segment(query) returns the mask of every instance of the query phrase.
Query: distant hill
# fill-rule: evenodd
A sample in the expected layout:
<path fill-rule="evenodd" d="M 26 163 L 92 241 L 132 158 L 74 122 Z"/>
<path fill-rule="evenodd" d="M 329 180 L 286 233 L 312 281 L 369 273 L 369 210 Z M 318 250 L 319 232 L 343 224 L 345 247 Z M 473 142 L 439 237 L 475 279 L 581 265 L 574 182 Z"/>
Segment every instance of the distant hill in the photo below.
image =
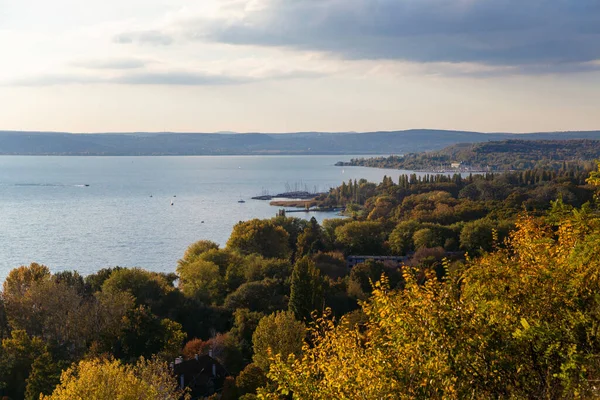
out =
<path fill-rule="evenodd" d="M 519 170 L 535 168 L 550 168 L 559 169 L 564 167 L 568 164 L 580 164 L 600 159 L 600 140 L 579 139 L 563 140 L 519 140 L 500 141 L 476 143 L 463 143 L 450 146 L 438 151 L 418 153 L 411 153 L 401 156 L 354 159 L 347 163 L 337 163 L 341 166 L 362 166 L 411 170 L 443 171 L 460 170 L 466 171 L 473 170 L 490 170 L 494 171 L 509 170 Z"/>
<path fill-rule="evenodd" d="M 350 132 L 344 133 L 305 132 L 278 134 L 246 133 L 242 134 L 230 133 L 106 133 L 82 134 L 47 132 L 0 131 L 0 155 L 7 155 L 254 155 L 277 154 L 403 154 L 415 152 L 438 150 L 453 144 L 499 141 L 517 138 L 523 140 L 596 139 L 600 139 L 600 131 L 564 132 L 520 134 L 433 130 L 407 130 L 358 133 Z"/>

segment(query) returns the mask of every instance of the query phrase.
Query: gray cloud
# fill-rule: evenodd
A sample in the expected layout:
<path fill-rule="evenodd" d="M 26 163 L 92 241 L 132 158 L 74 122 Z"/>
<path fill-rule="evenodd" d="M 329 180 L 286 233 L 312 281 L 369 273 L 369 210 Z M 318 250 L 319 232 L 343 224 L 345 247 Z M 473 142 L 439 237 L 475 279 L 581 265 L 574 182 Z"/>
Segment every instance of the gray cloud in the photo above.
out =
<path fill-rule="evenodd" d="M 249 79 L 237 77 L 212 75 L 199 73 L 180 72 L 174 73 L 141 73 L 127 74 L 110 80 L 111 83 L 129 84 L 136 85 L 167 85 L 190 86 L 203 86 L 226 85 L 236 84 L 249 82 Z"/>
<path fill-rule="evenodd" d="M 204 86 L 229 85 L 250 82 L 250 79 L 232 76 L 223 76 L 200 73 L 188 72 L 160 72 L 156 73 L 148 72 L 138 72 L 123 74 L 111 77 L 97 77 L 86 75 L 69 74 L 59 75 L 53 74 L 36 76 L 5 82 L 3 86 L 47 86 L 62 85 L 85 84 L 120 84 L 143 85 L 164 85 L 187 86 Z"/>
<path fill-rule="evenodd" d="M 136 43 L 152 45 L 159 46 L 167 46 L 173 44 L 173 38 L 169 35 L 156 30 L 148 30 L 144 31 L 125 32 L 120 34 L 114 37 L 113 40 L 115 43 L 126 44 Z"/>
<path fill-rule="evenodd" d="M 403 60 L 423 63 L 436 62 L 461 62 L 478 63 L 495 66 L 515 66 L 534 71 L 537 67 L 543 72 L 575 72 L 597 68 L 591 64 L 583 67 L 578 64 L 600 59 L 600 1 L 596 0 L 266 0 L 265 7 L 234 20 L 210 20 L 201 18 L 187 23 L 183 28 L 188 38 L 234 44 L 291 47 L 299 49 L 324 51 L 349 59 L 374 59 Z"/>
<path fill-rule="evenodd" d="M 125 58 L 123 59 L 107 59 L 89 60 L 79 61 L 71 64 L 74 66 L 87 69 L 114 70 L 133 69 L 141 68 L 147 65 L 147 62 L 142 60 L 131 58 Z"/>
<path fill-rule="evenodd" d="M 145 85 L 192 86 L 210 86 L 242 84 L 277 79 L 292 79 L 315 78 L 324 74 L 310 71 L 273 71 L 265 76 L 241 76 L 224 74 L 220 75 L 201 72 L 186 71 L 153 72 L 145 70 L 123 73 L 109 76 L 95 76 L 87 74 L 48 74 L 23 78 L 6 82 L 0 82 L 0 86 L 44 86 L 86 84 L 112 84 Z"/>

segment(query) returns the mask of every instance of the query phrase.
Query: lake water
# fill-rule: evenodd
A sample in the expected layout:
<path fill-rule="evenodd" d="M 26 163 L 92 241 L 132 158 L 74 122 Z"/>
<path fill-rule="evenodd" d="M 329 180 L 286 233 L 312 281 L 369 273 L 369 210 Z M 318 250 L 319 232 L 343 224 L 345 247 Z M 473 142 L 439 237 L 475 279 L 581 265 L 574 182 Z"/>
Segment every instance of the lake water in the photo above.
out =
<path fill-rule="evenodd" d="M 401 171 L 353 167 L 334 167 L 336 161 L 347 161 L 355 156 L 266 156 L 172 157 L 86 157 L 0 156 L 0 283 L 12 268 L 34 262 L 43 263 L 55 271 L 74 269 L 85 275 L 107 266 L 137 266 L 156 271 L 174 271 L 177 262 L 189 244 L 201 239 L 210 239 L 224 246 L 235 222 L 256 218 L 270 218 L 277 213 L 278 207 L 269 206 L 269 202 L 249 199 L 265 190 L 274 194 L 298 183 L 323 191 L 344 181 L 363 178 L 379 182 L 385 174 L 397 178 Z M 336 216 L 330 213 L 314 213 L 318 221 Z M 299 213 L 292 216 L 311 218 L 312 214 Z M 247 203 L 237 203 L 241 196 Z"/>

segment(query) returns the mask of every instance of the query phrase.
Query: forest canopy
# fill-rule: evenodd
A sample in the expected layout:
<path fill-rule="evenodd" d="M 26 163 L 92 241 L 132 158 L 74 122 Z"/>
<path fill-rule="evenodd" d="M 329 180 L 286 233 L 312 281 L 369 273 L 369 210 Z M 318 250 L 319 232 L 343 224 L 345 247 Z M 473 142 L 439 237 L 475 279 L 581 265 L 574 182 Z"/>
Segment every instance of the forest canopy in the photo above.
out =
<path fill-rule="evenodd" d="M 346 207 L 346 217 L 316 222 L 280 215 L 270 219 L 242 221 L 235 227 L 225 248 L 204 239 L 190 245 L 177 263 L 174 273 L 158 273 L 139 268 L 110 267 L 84 277 L 75 271 L 53 271 L 39 263 L 14 268 L 4 282 L 0 298 L 0 395 L 10 399 L 77 398 L 88 386 L 100 398 L 180 398 L 181 392 L 171 363 L 175 360 L 192 360 L 201 355 L 216 359 L 229 374 L 213 395 L 223 399 L 288 398 L 306 399 L 411 398 L 591 398 L 600 396 L 596 383 L 600 378 L 597 361 L 600 356 L 600 261 L 597 249 L 600 244 L 600 210 L 597 197 L 600 171 L 569 163 L 558 169 L 537 168 L 517 172 L 476 175 L 402 175 L 395 181 L 386 176 L 382 182 L 348 181 L 321 197 L 323 203 Z M 107 387 L 113 380 L 124 384 Z"/>

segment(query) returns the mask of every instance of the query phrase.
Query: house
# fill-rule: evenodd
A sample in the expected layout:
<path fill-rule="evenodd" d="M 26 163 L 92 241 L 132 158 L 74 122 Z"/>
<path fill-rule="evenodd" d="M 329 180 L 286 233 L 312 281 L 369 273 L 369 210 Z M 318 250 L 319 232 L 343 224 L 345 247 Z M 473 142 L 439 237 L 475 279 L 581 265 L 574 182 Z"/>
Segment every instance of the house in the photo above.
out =
<path fill-rule="evenodd" d="M 178 357 L 171 365 L 179 383 L 180 388 L 189 388 L 193 399 L 200 399 L 211 395 L 222 390 L 225 380 L 229 374 L 225 368 L 216 360 L 210 355 L 196 355 L 195 358 L 184 361 L 182 357 Z"/>
<path fill-rule="evenodd" d="M 461 168 L 462 164 L 461 162 L 453 162 L 455 163 L 451 163 L 451 168 L 456 169 L 457 169 Z"/>

